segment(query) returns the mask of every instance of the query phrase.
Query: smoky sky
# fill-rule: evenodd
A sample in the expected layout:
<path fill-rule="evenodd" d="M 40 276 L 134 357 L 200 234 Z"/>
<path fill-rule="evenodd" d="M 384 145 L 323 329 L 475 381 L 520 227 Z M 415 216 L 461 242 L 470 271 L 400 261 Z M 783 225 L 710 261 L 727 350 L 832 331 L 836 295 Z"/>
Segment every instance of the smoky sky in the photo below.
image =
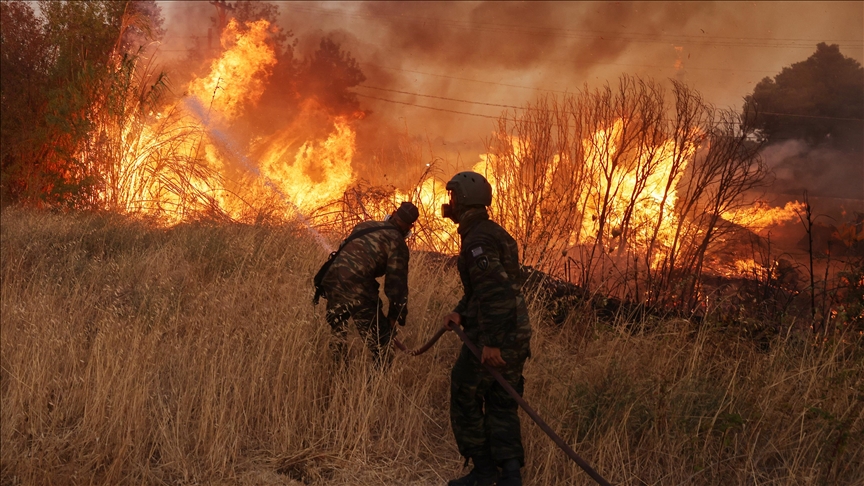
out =
<path fill-rule="evenodd" d="M 298 43 L 295 55 L 301 58 L 315 49 L 324 35 L 339 42 L 358 62 L 368 80 L 355 89 L 363 108 L 371 112 L 360 131 L 370 144 L 385 143 L 395 133 L 407 133 L 423 142 L 429 151 L 453 164 L 472 165 L 484 148 L 484 140 L 495 128 L 494 119 L 510 106 L 521 106 L 543 95 L 559 96 L 616 82 L 624 74 L 661 81 L 677 80 L 700 92 L 706 101 L 722 108 L 740 109 L 744 98 L 762 78 L 776 76 L 782 69 L 811 56 L 820 42 L 839 45 L 842 54 L 864 63 L 864 2 L 735 2 L 271 2 L 280 6 L 280 26 L 291 31 Z M 206 2 L 164 2 L 166 25 L 176 47 L 192 37 L 204 35 L 215 9 Z M 843 193 L 856 193 L 854 186 Z"/>
<path fill-rule="evenodd" d="M 361 10 L 378 19 L 405 19 L 383 25 L 389 42 L 407 55 L 455 67 L 526 69 L 542 67 L 551 60 L 565 63 L 574 68 L 586 68 L 597 62 L 616 60 L 635 41 L 661 35 L 669 25 L 685 25 L 695 16 L 710 14 L 713 6 L 677 5 L 673 8 L 659 7 L 642 8 L 620 3 L 584 3 L 568 5 L 564 9 L 560 3 L 534 2 L 460 3 L 456 8 L 462 12 L 456 17 L 453 7 L 436 3 L 371 3 L 362 5 Z M 639 32 L 628 32 L 622 28 L 628 25 L 638 25 Z"/>
<path fill-rule="evenodd" d="M 279 5 L 282 27 L 296 34 L 299 57 L 315 48 L 323 35 L 336 39 L 360 62 L 370 84 L 408 92 L 499 104 L 520 105 L 544 92 L 561 93 L 614 81 L 624 73 L 660 79 L 679 78 L 701 92 L 709 103 L 737 108 L 758 81 L 812 55 L 818 42 L 839 43 L 843 54 L 864 63 L 864 3 L 858 2 L 271 2 Z M 163 2 L 168 29 L 175 42 L 205 33 L 215 9 L 206 2 Z M 478 114 L 497 115 L 500 110 L 471 103 L 451 104 L 438 100 L 427 105 Z M 389 112 L 405 112 L 411 108 L 390 106 Z M 397 100 L 414 103 L 419 99 L 404 95 Z M 429 110 L 419 118 L 438 117 Z M 469 125 L 489 125 L 480 119 Z M 457 114 L 443 116 L 451 121 Z"/>

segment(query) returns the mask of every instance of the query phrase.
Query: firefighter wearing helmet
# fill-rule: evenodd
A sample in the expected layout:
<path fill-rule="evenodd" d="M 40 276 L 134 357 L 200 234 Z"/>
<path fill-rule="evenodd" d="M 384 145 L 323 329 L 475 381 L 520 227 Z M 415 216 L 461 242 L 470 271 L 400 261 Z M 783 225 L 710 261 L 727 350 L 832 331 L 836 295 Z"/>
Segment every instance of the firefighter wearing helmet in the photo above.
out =
<path fill-rule="evenodd" d="M 336 339 L 332 344 L 333 357 L 339 362 L 344 358 L 348 319 L 352 319 L 359 333 L 372 353 L 375 365 L 379 368 L 387 367 L 393 359 L 391 341 L 395 334 L 395 325 L 405 326 L 407 314 L 409 250 L 405 241 L 419 215 L 417 207 L 409 202 L 403 202 L 398 209 L 382 221 L 369 221 L 358 224 L 316 275 L 316 294 L 312 302 L 316 303 L 322 294 L 327 300 L 326 319 Z M 390 303 L 386 315 L 379 294 L 379 282 L 375 279 L 385 275 L 384 292 Z"/>
<path fill-rule="evenodd" d="M 458 269 L 465 293 L 452 312 L 444 317 L 444 327 L 449 329 L 452 323 L 462 326 L 467 336 L 482 349 L 482 363 L 495 367 L 510 385 L 521 395 L 523 391 L 523 366 L 530 354 L 531 330 L 525 300 L 521 291 L 522 280 L 516 242 L 507 231 L 490 219 L 486 207 L 492 203 L 492 187 L 483 176 L 474 172 L 459 172 L 446 184 L 451 202 L 442 206 L 442 215 L 458 224 L 461 245 L 458 261 Z M 513 486 L 522 484 L 520 469 L 525 465 L 517 403 L 481 364 L 464 344 L 451 371 L 451 392 L 450 411 L 451 425 L 460 453 L 473 462 L 473 468 L 466 476 L 449 481 L 448 486 Z"/>

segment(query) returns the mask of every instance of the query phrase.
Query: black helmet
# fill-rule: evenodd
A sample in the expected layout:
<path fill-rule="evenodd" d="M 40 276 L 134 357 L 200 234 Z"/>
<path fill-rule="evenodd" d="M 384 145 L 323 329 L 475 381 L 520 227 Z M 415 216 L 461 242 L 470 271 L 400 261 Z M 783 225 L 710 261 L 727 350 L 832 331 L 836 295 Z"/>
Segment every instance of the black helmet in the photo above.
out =
<path fill-rule="evenodd" d="M 492 199 L 492 188 L 488 181 L 481 174 L 470 171 L 464 171 L 456 174 L 446 185 L 446 190 L 451 191 L 453 196 L 453 202 L 461 207 L 476 206 L 487 206 L 491 205 Z"/>
<path fill-rule="evenodd" d="M 419 216 L 419 211 L 417 207 L 413 203 L 409 202 L 402 202 L 400 206 L 393 214 L 404 222 L 410 225 L 415 223 Z"/>

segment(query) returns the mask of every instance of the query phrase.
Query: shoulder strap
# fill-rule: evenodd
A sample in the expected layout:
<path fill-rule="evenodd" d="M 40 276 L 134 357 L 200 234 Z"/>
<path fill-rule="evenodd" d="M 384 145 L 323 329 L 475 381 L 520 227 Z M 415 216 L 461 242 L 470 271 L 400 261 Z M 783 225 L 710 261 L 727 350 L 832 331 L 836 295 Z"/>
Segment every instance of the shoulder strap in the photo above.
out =
<path fill-rule="evenodd" d="M 349 242 L 360 237 L 373 232 L 380 230 L 394 230 L 399 231 L 397 227 L 390 225 L 392 226 L 377 226 L 361 230 L 351 235 L 344 240 L 340 245 L 339 250 L 337 250 L 337 253 Z"/>
<path fill-rule="evenodd" d="M 313 299 L 313 304 L 317 305 L 320 296 L 324 294 L 324 290 L 321 285 L 330 267 L 335 259 L 347 243 L 358 238 L 379 230 L 386 230 L 390 229 L 400 231 L 394 226 L 374 226 L 376 227 L 366 228 L 351 235 L 341 242 L 337 250 L 332 252 L 316 274 L 313 280 L 315 289 L 315 293 Z"/>

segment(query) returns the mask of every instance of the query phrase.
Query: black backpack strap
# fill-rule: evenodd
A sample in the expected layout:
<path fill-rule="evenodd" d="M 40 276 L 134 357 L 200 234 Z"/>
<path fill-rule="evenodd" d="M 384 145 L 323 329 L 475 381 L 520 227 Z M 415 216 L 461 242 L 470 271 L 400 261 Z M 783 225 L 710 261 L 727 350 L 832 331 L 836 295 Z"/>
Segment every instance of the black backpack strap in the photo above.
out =
<path fill-rule="evenodd" d="M 399 231 L 399 229 L 394 226 L 377 226 L 375 227 L 367 228 L 350 235 L 340 245 L 339 250 L 337 250 L 337 253 L 349 242 L 370 233 L 380 230 L 392 230 Z"/>
<path fill-rule="evenodd" d="M 390 229 L 398 231 L 400 230 L 394 226 L 374 226 L 376 227 L 366 228 L 350 235 L 344 240 L 340 244 L 337 250 L 330 253 L 328 258 L 314 277 L 314 281 L 315 293 L 313 297 L 313 305 L 317 305 L 321 296 L 325 293 L 322 284 L 324 278 L 333 262 L 344 247 L 351 241 L 376 231 L 381 230 L 386 230 Z"/>

